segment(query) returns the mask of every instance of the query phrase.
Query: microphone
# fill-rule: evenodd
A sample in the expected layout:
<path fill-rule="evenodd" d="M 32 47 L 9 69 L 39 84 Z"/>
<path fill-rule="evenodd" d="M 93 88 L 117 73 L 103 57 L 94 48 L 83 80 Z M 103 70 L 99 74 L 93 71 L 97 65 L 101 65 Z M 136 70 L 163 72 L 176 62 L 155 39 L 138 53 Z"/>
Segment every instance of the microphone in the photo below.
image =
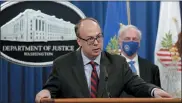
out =
<path fill-rule="evenodd" d="M 105 81 L 106 85 L 105 84 L 105 89 L 108 97 L 111 98 L 112 97 L 109 91 L 108 90 L 108 73 L 105 67 L 104 66 L 104 70 L 105 78 L 104 77 Z"/>

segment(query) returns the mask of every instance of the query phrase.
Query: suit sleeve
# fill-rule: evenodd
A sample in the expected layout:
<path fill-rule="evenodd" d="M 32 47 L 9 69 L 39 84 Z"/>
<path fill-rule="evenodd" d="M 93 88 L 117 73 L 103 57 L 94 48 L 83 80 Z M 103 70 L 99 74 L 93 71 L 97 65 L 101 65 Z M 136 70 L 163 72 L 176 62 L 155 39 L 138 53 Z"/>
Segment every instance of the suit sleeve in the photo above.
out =
<path fill-rule="evenodd" d="M 130 68 L 129 67 L 128 63 L 125 61 L 127 60 L 125 60 L 122 66 L 124 82 L 124 90 L 129 94 L 131 94 L 135 96 L 136 97 L 151 97 L 151 93 L 152 89 L 156 88 L 156 86 L 145 82 L 144 80 L 137 75 L 133 73 L 132 72 Z"/>
<path fill-rule="evenodd" d="M 153 81 L 156 86 L 161 87 L 160 76 L 160 74 L 158 66 L 154 65 L 152 69 L 153 71 L 153 80 L 155 81 Z"/>
<path fill-rule="evenodd" d="M 56 63 L 53 63 L 53 67 L 50 75 L 48 79 L 43 87 L 43 89 L 45 89 L 49 90 L 51 94 L 51 98 L 56 98 L 58 94 L 58 93 L 62 92 L 60 90 L 60 87 L 61 83 L 59 79 L 59 75 L 57 74 L 59 74 L 57 69 L 59 68 L 56 67 Z"/>

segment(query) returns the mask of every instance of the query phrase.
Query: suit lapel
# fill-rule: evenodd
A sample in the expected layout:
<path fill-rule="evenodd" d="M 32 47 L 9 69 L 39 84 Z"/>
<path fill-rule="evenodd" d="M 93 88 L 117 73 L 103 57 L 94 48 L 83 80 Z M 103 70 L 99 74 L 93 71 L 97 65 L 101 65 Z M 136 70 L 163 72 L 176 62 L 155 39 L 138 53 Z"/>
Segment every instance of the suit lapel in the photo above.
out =
<path fill-rule="evenodd" d="M 100 77 L 99 81 L 98 92 L 97 97 L 100 97 L 98 98 L 103 97 L 103 94 L 106 86 L 105 79 L 105 70 L 107 70 L 108 72 L 109 67 L 108 69 L 109 65 L 109 62 L 104 53 L 104 51 L 101 56 L 100 67 Z"/>
<path fill-rule="evenodd" d="M 87 82 L 86 79 L 85 72 L 84 71 L 83 60 L 81 55 L 81 51 L 80 50 L 76 52 L 76 58 L 75 63 L 72 68 L 73 68 L 73 71 L 75 75 L 76 79 L 79 84 L 82 91 L 85 97 L 88 97 L 86 98 L 90 97 L 90 95 Z"/>
<path fill-rule="evenodd" d="M 146 74 L 145 76 L 146 73 L 146 70 L 143 62 L 142 61 L 141 57 L 138 56 L 139 68 L 140 72 L 140 76 L 141 78 L 145 78 Z"/>

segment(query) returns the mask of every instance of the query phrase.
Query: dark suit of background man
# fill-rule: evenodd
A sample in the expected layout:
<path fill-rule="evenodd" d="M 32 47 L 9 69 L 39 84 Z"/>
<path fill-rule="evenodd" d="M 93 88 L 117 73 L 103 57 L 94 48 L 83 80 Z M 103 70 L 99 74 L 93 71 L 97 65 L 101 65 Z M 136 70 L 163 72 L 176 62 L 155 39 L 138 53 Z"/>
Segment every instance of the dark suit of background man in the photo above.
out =
<path fill-rule="evenodd" d="M 100 27 L 98 23 L 95 19 L 91 18 L 82 19 L 76 26 L 75 30 L 77 38 L 77 42 L 81 48 L 77 51 L 61 56 L 56 59 L 53 64 L 53 69 L 48 79 L 43 88 L 36 96 L 36 102 L 40 102 L 40 98 L 87 98 L 104 97 L 106 98 L 110 96 L 115 97 L 119 97 L 124 90 L 138 97 L 151 97 L 153 93 L 155 97 L 171 97 L 169 94 L 153 85 L 145 82 L 141 78 L 134 74 L 132 72 L 129 68 L 128 64 L 125 59 L 125 58 L 118 55 L 112 55 L 106 52 L 102 52 L 103 46 L 103 35 Z M 108 73 L 108 80 L 106 84 L 105 78 Z"/>
<path fill-rule="evenodd" d="M 129 65 L 133 72 L 140 76 L 143 79 L 147 82 L 154 84 L 160 87 L 161 87 L 160 81 L 159 70 L 158 66 L 155 65 L 146 59 L 144 59 L 137 55 L 137 51 L 140 45 L 140 41 L 142 36 L 141 31 L 136 27 L 132 25 L 129 25 L 121 27 L 118 33 L 119 35 L 119 43 L 121 50 L 121 55 L 125 57 Z M 133 97 L 133 96 L 128 94 L 124 92 L 123 92 L 121 96 L 124 97 Z"/>

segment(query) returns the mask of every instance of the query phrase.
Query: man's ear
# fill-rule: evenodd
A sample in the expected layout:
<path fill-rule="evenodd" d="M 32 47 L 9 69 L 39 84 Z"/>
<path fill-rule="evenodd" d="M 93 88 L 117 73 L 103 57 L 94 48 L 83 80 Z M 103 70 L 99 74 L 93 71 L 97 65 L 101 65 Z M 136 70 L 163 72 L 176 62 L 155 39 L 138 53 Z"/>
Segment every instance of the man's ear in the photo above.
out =
<path fill-rule="evenodd" d="M 121 38 L 118 38 L 118 43 L 120 47 L 122 45 L 122 41 Z"/>
<path fill-rule="evenodd" d="M 77 38 L 77 42 L 80 47 L 82 46 L 81 43 L 80 39 Z"/>

